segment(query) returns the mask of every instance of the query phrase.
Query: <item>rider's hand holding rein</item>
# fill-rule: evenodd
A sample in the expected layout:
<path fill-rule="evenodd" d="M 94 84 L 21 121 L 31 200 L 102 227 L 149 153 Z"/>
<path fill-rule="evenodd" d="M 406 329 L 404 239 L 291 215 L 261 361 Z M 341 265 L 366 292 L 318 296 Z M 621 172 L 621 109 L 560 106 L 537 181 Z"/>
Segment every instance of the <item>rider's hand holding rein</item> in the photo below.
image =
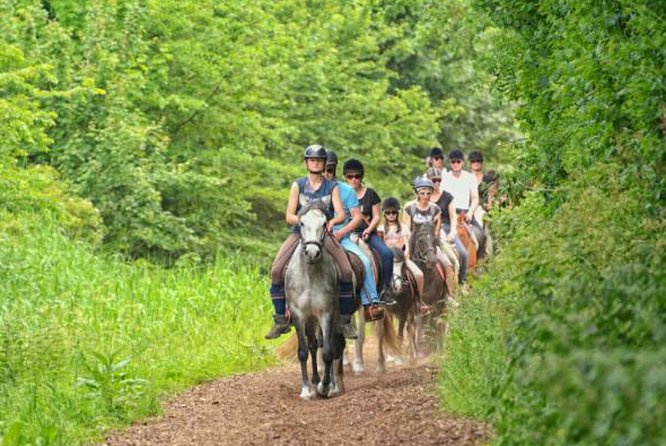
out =
<path fill-rule="evenodd" d="M 362 215 L 360 209 L 357 207 L 350 209 L 351 218 L 350 222 L 338 231 L 333 232 L 333 237 L 340 241 L 343 238 L 348 234 L 352 232 L 359 226 L 362 221 Z M 339 194 L 339 191 L 336 187 L 336 190 Z"/>

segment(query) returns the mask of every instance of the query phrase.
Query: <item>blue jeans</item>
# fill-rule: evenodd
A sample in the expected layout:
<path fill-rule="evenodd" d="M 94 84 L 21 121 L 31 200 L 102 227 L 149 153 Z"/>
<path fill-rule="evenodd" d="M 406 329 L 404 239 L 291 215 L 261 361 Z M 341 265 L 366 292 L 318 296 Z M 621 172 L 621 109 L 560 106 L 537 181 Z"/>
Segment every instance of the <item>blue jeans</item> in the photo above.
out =
<path fill-rule="evenodd" d="M 390 290 L 393 271 L 393 253 L 386 245 L 382 239 L 374 232 L 365 242 L 368 243 L 372 250 L 378 253 L 381 259 L 382 265 L 382 290 Z"/>
<path fill-rule="evenodd" d="M 361 300 L 363 305 L 367 305 L 378 301 L 378 294 L 376 289 L 374 273 L 370 260 L 360 247 L 351 240 L 349 236 L 343 238 L 340 242 L 344 249 L 357 255 L 361 260 L 364 266 L 365 273 L 363 283 L 361 289 Z"/>
<path fill-rule="evenodd" d="M 467 268 L 467 260 L 468 254 L 466 249 L 459 237 L 455 233 L 454 243 L 460 257 L 460 261 L 459 278 L 458 282 L 462 284 L 466 282 Z M 450 232 L 451 228 L 450 224 L 443 223 L 444 230 L 447 234 Z"/>

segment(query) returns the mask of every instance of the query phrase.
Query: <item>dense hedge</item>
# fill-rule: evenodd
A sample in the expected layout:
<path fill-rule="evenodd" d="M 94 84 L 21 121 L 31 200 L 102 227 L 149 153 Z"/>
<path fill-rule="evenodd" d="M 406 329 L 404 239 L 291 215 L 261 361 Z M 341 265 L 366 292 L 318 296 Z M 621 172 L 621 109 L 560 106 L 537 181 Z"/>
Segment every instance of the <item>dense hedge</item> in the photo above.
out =
<path fill-rule="evenodd" d="M 518 207 L 495 214 L 492 221 L 502 252 L 488 267 L 488 275 L 475 283 L 474 298 L 459 311 L 444 365 L 442 388 L 445 404 L 454 411 L 489 418 L 496 429 L 496 444 L 613 444 L 654 445 L 666 443 L 666 407 L 660 397 L 666 389 L 666 252 L 666 222 L 664 210 L 666 143 L 666 73 L 663 69 L 666 53 L 666 3 L 653 1 L 545 2 L 481 1 L 502 29 L 502 43 L 496 59 L 499 87 L 520 103 L 518 114 L 529 139 L 525 145 L 514 148 L 521 178 L 532 179 L 523 185 L 522 201 Z M 457 390 L 466 387 L 476 394 L 468 399 Z"/>

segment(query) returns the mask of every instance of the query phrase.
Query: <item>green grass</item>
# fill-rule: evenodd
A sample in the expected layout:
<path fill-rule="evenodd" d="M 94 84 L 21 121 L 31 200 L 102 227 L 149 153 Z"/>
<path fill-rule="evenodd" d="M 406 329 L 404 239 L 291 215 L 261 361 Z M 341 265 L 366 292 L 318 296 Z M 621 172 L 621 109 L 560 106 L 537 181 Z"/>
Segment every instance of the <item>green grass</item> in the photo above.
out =
<path fill-rule="evenodd" d="M 260 369 L 273 361 L 271 352 L 260 338 L 268 323 L 269 305 L 266 280 L 257 268 L 244 265 L 243 259 L 221 260 L 207 270 L 188 267 L 165 270 L 146 263 L 129 264 L 95 252 L 88 243 L 73 241 L 62 235 L 56 226 L 46 225 L 18 231 L 0 230 L 0 440 L 1 445 L 26 444 L 81 444 L 97 438 L 111 427 L 124 426 L 134 419 L 157 412 L 160 397 L 194 384 L 235 372 Z"/>

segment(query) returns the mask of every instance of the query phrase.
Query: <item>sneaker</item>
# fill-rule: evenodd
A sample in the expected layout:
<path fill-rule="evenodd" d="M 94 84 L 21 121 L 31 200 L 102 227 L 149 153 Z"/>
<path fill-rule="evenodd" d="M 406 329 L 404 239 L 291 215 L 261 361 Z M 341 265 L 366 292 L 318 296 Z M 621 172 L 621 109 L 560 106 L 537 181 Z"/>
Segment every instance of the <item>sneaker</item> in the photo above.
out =
<path fill-rule="evenodd" d="M 339 330 L 343 337 L 347 339 L 358 339 L 358 334 L 355 325 L 352 320 L 350 315 L 340 315 L 339 324 Z"/>
<path fill-rule="evenodd" d="M 374 303 L 371 305 L 364 307 L 364 316 L 366 321 L 371 321 L 380 320 L 384 318 L 384 308 L 378 305 L 378 303 Z"/>
<path fill-rule="evenodd" d="M 448 305 L 454 308 L 459 307 L 460 304 L 451 296 L 450 295 L 446 297 L 446 305 Z"/>
<path fill-rule="evenodd" d="M 384 290 L 383 290 L 380 296 L 380 300 L 378 303 L 379 305 L 388 306 L 386 307 L 392 306 L 397 304 L 397 301 L 394 299 L 393 294 L 390 290 L 386 289 Z"/>
<path fill-rule="evenodd" d="M 274 323 L 269 332 L 265 335 L 265 339 L 273 339 L 277 338 L 283 334 L 287 333 L 291 330 L 289 318 L 285 315 L 275 314 L 273 316 Z"/>

